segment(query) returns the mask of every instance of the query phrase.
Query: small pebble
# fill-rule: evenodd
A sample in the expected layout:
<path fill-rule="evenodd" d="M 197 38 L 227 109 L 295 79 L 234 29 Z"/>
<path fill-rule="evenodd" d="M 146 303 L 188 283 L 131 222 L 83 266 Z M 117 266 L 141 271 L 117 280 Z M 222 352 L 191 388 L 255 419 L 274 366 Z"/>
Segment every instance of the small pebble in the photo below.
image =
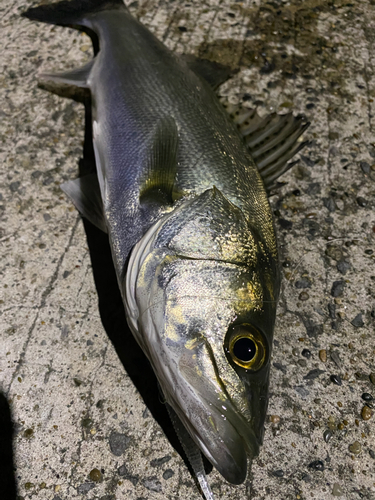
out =
<path fill-rule="evenodd" d="M 333 435 L 332 431 L 328 429 L 326 429 L 323 434 L 323 438 L 326 443 L 328 443 L 331 438 Z"/>
<path fill-rule="evenodd" d="M 337 264 L 337 266 L 336 266 L 338 270 L 341 274 L 345 275 L 347 271 L 351 268 L 351 264 L 345 260 L 340 260 Z"/>
<path fill-rule="evenodd" d="M 280 469 L 281 470 L 277 470 L 273 471 L 272 475 L 273 474 L 276 477 L 283 477 L 284 475 L 284 471 Z"/>
<path fill-rule="evenodd" d="M 368 402 L 373 400 L 373 398 L 371 394 L 367 393 L 363 393 L 362 396 L 361 396 L 364 401 Z"/>
<path fill-rule="evenodd" d="M 369 377 L 372 384 L 375 385 L 375 372 L 371 373 Z"/>
<path fill-rule="evenodd" d="M 91 471 L 89 474 L 90 479 L 95 482 L 100 482 L 102 479 L 102 475 L 100 471 L 96 468 L 92 470 Z"/>
<path fill-rule="evenodd" d="M 326 255 L 336 261 L 340 261 L 343 257 L 343 253 L 341 248 L 333 245 L 329 245 L 325 251 Z"/>
<path fill-rule="evenodd" d="M 361 444 L 357 441 L 355 441 L 355 442 L 349 445 L 349 451 L 352 453 L 357 455 L 360 454 L 360 453 L 362 449 Z"/>
<path fill-rule="evenodd" d="M 311 282 L 308 278 L 304 277 L 295 282 L 295 286 L 298 290 L 299 289 L 311 288 Z"/>
<path fill-rule="evenodd" d="M 343 385 L 342 384 L 342 381 L 340 376 L 338 375 L 331 375 L 330 378 L 331 381 L 335 384 L 339 386 Z"/>
<path fill-rule="evenodd" d="M 316 368 L 312 370 L 311 370 L 303 377 L 305 381 L 306 380 L 313 380 L 317 378 L 322 374 L 326 372 L 324 371 Z"/>
<path fill-rule="evenodd" d="M 300 293 L 298 299 L 302 301 L 307 301 L 309 298 L 309 294 L 306 292 L 304 291 Z"/>
<path fill-rule="evenodd" d="M 344 290 L 345 286 L 345 282 L 342 280 L 338 280 L 333 283 L 331 290 L 331 296 L 336 297 L 343 295 Z"/>
<path fill-rule="evenodd" d="M 308 349 L 303 349 L 301 355 L 308 359 L 312 358 L 311 357 L 311 351 Z"/>
<path fill-rule="evenodd" d="M 325 349 L 319 351 L 319 356 L 320 360 L 324 363 L 326 363 L 327 359 L 327 353 Z"/>
<path fill-rule="evenodd" d="M 334 483 L 332 491 L 332 495 L 335 496 L 342 496 L 344 492 L 343 491 L 343 490 L 339 484 L 340 483 Z"/>
<path fill-rule="evenodd" d="M 335 423 L 331 422 L 328 422 L 328 426 L 329 428 L 332 432 L 336 431 L 336 427 Z"/>
<path fill-rule="evenodd" d="M 276 424 L 280 423 L 280 417 L 276 415 L 271 415 L 269 418 L 270 422 L 274 424 Z"/>
<path fill-rule="evenodd" d="M 372 411 L 368 406 L 364 406 L 362 409 L 361 413 L 362 419 L 367 421 L 368 420 L 372 417 Z"/>
<path fill-rule="evenodd" d="M 301 367 L 306 367 L 307 365 L 307 361 L 304 359 L 300 359 L 299 358 L 298 363 Z"/>
<path fill-rule="evenodd" d="M 167 469 L 163 474 L 163 479 L 167 480 L 171 478 L 174 474 L 173 470 L 171 469 Z"/>
<path fill-rule="evenodd" d="M 360 207 L 364 207 L 367 206 L 367 200 L 365 198 L 361 197 L 357 197 L 356 199 L 357 203 Z"/>
<path fill-rule="evenodd" d="M 371 458 L 375 459 L 375 452 L 371 449 L 370 448 L 369 453 Z"/>
<path fill-rule="evenodd" d="M 330 356 L 332 360 L 336 365 L 339 368 L 341 368 L 342 365 L 341 360 L 337 351 L 331 351 L 330 354 Z"/>
<path fill-rule="evenodd" d="M 355 327 L 359 328 L 364 326 L 364 323 L 362 318 L 362 314 L 360 312 L 351 322 L 351 324 Z"/>
<path fill-rule="evenodd" d="M 369 174 L 370 172 L 370 164 L 364 161 L 361 161 L 359 164 L 364 174 Z"/>
<path fill-rule="evenodd" d="M 328 305 L 328 311 L 331 319 L 336 319 L 336 304 L 332 303 L 331 303 L 329 304 Z"/>
<path fill-rule="evenodd" d="M 308 467 L 317 471 L 324 471 L 325 465 L 324 467 L 324 462 L 320 460 L 316 460 L 316 461 L 311 462 Z"/>

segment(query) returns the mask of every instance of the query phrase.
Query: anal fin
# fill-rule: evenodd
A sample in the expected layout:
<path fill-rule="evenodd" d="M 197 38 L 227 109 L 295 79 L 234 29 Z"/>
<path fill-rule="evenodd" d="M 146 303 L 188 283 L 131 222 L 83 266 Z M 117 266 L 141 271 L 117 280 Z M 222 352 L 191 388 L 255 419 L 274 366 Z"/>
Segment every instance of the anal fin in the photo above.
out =
<path fill-rule="evenodd" d="M 68 195 L 77 209 L 81 214 L 83 216 L 104 232 L 107 233 L 107 227 L 105 222 L 103 206 L 97 174 L 91 174 L 72 180 L 66 182 L 61 185 L 61 189 Z"/>

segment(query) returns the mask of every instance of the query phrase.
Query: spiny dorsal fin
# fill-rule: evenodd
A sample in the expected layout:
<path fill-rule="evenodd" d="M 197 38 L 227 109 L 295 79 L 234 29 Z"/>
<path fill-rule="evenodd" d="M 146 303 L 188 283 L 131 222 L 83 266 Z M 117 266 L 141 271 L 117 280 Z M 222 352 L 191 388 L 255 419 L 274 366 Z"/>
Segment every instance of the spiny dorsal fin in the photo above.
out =
<path fill-rule="evenodd" d="M 238 105 L 224 104 L 229 114 L 237 125 L 240 132 L 243 137 L 263 179 L 266 188 L 269 194 L 277 185 L 275 181 L 295 164 L 295 162 L 289 163 L 287 162 L 304 147 L 308 141 L 302 142 L 300 137 L 310 124 L 301 116 L 294 117 L 291 113 L 284 115 L 280 115 L 273 113 L 263 118 L 259 117 L 255 109 L 249 109 Z"/>
<path fill-rule="evenodd" d="M 140 193 L 140 203 L 153 202 L 157 202 L 160 204 L 172 204 L 174 200 L 174 193 L 173 193 L 177 170 L 178 134 L 177 126 L 175 120 L 169 116 L 161 119 L 157 125 L 147 155 L 147 173 L 142 185 Z"/>
<path fill-rule="evenodd" d="M 236 73 L 240 70 L 238 69 L 232 69 L 231 67 L 223 65 L 219 63 L 205 59 L 199 58 L 193 55 L 186 54 L 179 56 L 184 60 L 191 70 L 208 83 L 214 90 Z"/>
<path fill-rule="evenodd" d="M 52 74 L 44 73 L 39 75 L 38 80 L 38 86 L 43 89 L 51 92 L 63 97 L 71 98 L 82 103 L 89 96 L 88 79 L 93 66 L 95 62 L 95 57 L 82 67 L 74 69 L 70 71 L 57 74 Z"/>
<path fill-rule="evenodd" d="M 79 212 L 93 224 L 103 231 L 107 233 L 107 227 L 105 221 L 103 206 L 98 179 L 96 173 L 94 174 L 89 174 L 79 178 L 65 182 L 61 185 L 61 189 L 68 195 Z"/>

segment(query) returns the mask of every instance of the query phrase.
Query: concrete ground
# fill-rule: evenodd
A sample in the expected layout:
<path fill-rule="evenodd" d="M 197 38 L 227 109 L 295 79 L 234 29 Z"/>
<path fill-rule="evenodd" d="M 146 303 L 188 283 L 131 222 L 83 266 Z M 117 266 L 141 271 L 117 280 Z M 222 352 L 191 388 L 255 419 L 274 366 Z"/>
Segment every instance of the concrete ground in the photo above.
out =
<path fill-rule="evenodd" d="M 304 113 L 312 123 L 305 136 L 312 142 L 300 153 L 300 162 L 283 179 L 286 183 L 272 199 L 284 276 L 276 326 L 271 376 L 269 413 L 263 446 L 244 485 L 231 487 L 214 471 L 208 476 L 217 500 L 233 498 L 241 500 L 375 499 L 375 414 L 361 397 L 364 392 L 375 397 L 375 252 L 375 74 L 373 65 L 375 45 L 375 4 L 374 0 L 242 1 L 217 0 L 169 1 L 132 2 L 130 10 L 174 51 L 197 54 L 242 69 L 219 91 L 231 101 L 257 107 L 262 116 L 270 111 Z M 42 70 L 62 70 L 81 65 L 91 57 L 90 39 L 76 31 L 34 23 L 19 16 L 31 4 L 24 0 L 10 0 L 1 4 L 0 151 L 2 162 L 0 186 L 1 297 L 0 304 L 0 386 L 9 403 L 14 426 L 14 457 L 18 499 L 86 499 L 119 500 L 200 499 L 199 492 L 183 460 L 166 438 L 123 367 L 127 349 L 109 341 L 100 319 L 89 251 L 82 221 L 59 187 L 63 181 L 77 176 L 77 164 L 82 148 L 84 121 L 83 106 L 37 89 L 36 74 Z"/>

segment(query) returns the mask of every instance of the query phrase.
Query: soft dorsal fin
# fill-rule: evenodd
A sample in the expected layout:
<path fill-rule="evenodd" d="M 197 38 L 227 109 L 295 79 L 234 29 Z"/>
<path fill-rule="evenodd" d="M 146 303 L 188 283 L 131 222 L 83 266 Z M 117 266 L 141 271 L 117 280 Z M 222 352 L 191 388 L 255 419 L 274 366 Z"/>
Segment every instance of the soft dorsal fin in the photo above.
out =
<path fill-rule="evenodd" d="M 194 73 L 206 81 L 215 91 L 218 87 L 232 76 L 240 70 L 229 67 L 211 60 L 199 58 L 193 55 L 187 54 L 180 56 Z"/>
<path fill-rule="evenodd" d="M 237 125 L 240 132 L 243 137 L 263 179 L 266 188 L 269 193 L 277 187 L 276 180 L 294 165 L 296 162 L 288 163 L 288 161 L 302 149 L 309 141 L 301 142 L 300 137 L 310 124 L 301 116 L 294 117 L 292 113 L 281 115 L 273 113 L 263 118 L 259 117 L 256 110 L 230 104 L 225 106 L 231 117 Z"/>
<path fill-rule="evenodd" d="M 159 121 L 154 132 L 147 154 L 147 172 L 143 180 L 139 198 L 141 204 L 148 202 L 156 202 L 161 205 L 166 204 L 172 204 L 174 200 L 174 186 L 176 178 L 177 170 L 178 138 L 178 132 L 175 120 L 171 116 L 166 116 Z"/>
<path fill-rule="evenodd" d="M 68 195 L 79 212 L 93 224 L 103 231 L 107 233 L 107 228 L 104 216 L 103 206 L 97 174 L 89 174 L 79 178 L 65 182 L 61 185 L 61 189 Z"/>
<path fill-rule="evenodd" d="M 52 74 L 44 73 L 39 75 L 38 80 L 38 84 L 40 88 L 44 89 L 63 97 L 71 98 L 77 101 L 82 102 L 89 96 L 88 79 L 93 66 L 95 62 L 95 57 L 82 67 L 74 69 L 70 71 L 57 74 Z"/>

